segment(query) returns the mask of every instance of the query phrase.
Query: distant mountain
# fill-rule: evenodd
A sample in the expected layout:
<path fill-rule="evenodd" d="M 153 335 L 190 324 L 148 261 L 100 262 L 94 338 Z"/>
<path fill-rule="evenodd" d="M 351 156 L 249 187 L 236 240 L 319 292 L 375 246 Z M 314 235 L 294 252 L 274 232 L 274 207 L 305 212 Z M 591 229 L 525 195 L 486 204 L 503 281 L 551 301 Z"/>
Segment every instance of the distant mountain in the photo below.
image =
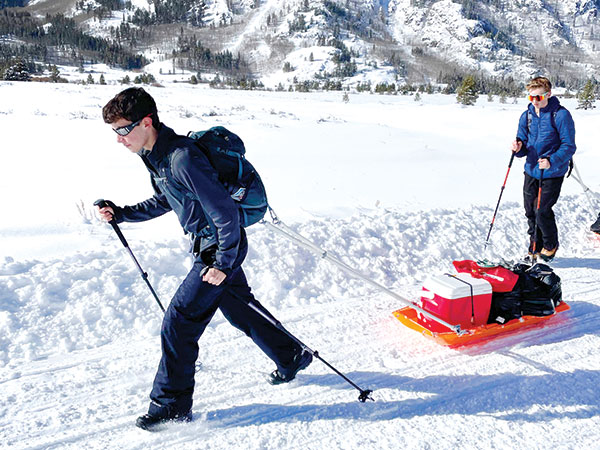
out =
<path fill-rule="evenodd" d="M 566 78 L 591 76 L 596 72 L 599 62 L 600 40 L 598 15 L 600 1 L 559 0 L 485 0 L 481 1 L 463 0 L 392 0 L 389 5 L 390 23 L 395 41 L 404 48 L 418 49 L 464 68 L 497 76 L 528 76 L 538 72 L 550 73 L 553 77 Z"/>
<path fill-rule="evenodd" d="M 239 0 L 34 0 L 30 1 L 0 0 L 1 8 L 26 3 L 25 10 L 40 15 L 60 12 L 75 19 L 81 28 L 94 36 L 113 39 L 141 53 L 148 59 L 176 57 L 176 64 L 202 71 L 220 71 L 220 65 L 205 58 L 207 51 L 233 61 L 240 56 L 237 66 L 227 65 L 228 72 L 262 80 L 271 85 L 330 80 L 337 80 L 358 85 L 362 83 L 426 83 L 453 80 L 469 73 L 485 78 L 523 80 L 537 73 L 547 74 L 560 84 L 579 85 L 597 72 L 600 65 L 600 0 Z"/>

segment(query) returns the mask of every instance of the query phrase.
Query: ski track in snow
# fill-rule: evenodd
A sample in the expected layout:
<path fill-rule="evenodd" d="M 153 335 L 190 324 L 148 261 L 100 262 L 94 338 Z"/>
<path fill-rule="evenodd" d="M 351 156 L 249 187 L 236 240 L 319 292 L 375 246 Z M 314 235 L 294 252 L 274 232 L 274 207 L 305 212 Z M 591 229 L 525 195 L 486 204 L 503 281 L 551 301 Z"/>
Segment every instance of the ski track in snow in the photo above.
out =
<path fill-rule="evenodd" d="M 10 153 L 18 169 L 0 181 L 0 186 L 20 189 L 27 209 L 11 197 L 1 199 L 18 213 L 3 218 L 0 234 L 5 255 L 0 266 L 0 447 L 23 449 L 153 449 L 172 448 L 195 449 L 355 449 L 598 448 L 600 361 L 600 239 L 586 233 L 593 215 L 585 197 L 567 185 L 556 209 L 561 245 L 554 267 L 563 280 L 563 294 L 572 309 L 536 328 L 462 349 L 445 349 L 401 325 L 391 314 L 403 305 L 258 224 L 248 229 L 250 252 L 244 267 L 255 295 L 289 330 L 363 389 L 373 389 L 376 402 L 359 403 L 357 391 L 317 360 L 288 385 L 274 387 L 265 382 L 273 364 L 218 313 L 200 341 L 201 367 L 197 374 L 192 423 L 165 426 L 161 433 L 147 433 L 134 427 L 135 418 L 146 411 L 151 384 L 160 355 L 160 311 L 111 227 L 91 219 L 71 220 L 72 197 L 45 181 L 46 190 L 66 219 L 45 223 L 52 212 L 39 199 L 38 187 L 29 194 L 17 181 L 24 177 L 21 168 L 32 156 Z M 223 94 L 204 90 L 198 104 L 181 110 L 189 90 L 153 90 L 165 105 L 167 123 L 194 113 L 195 128 L 208 124 L 201 111 L 218 111 L 220 122 L 232 125 L 257 146 L 257 122 L 276 152 L 253 150 L 253 158 L 278 205 L 298 197 L 298 210 L 320 199 L 319 208 L 308 209 L 290 226 L 352 267 L 409 299 L 416 299 L 426 276 L 451 271 L 453 259 L 519 259 L 525 248 L 525 219 L 518 199 L 521 174 L 511 174 L 486 255 L 482 248 L 497 196 L 487 203 L 459 206 L 446 200 L 462 195 L 466 182 L 456 175 L 456 159 L 474 179 L 471 195 L 479 201 L 482 190 L 496 193 L 506 166 L 497 164 L 493 151 L 483 154 L 496 164 L 488 175 L 472 168 L 455 149 L 465 146 L 465 134 L 440 121 L 436 136 L 421 118 L 431 115 L 447 118 L 446 107 L 458 116 L 479 114 L 442 102 L 421 106 L 410 100 L 374 96 L 354 97 L 348 106 L 332 95 L 308 97 L 319 105 L 309 108 L 303 96 L 256 93 Z M 10 124 L 37 123 L 51 149 L 36 154 L 26 177 L 43 180 L 59 154 L 60 173 L 53 181 L 90 198 L 101 188 L 122 201 L 139 201 L 148 182 L 144 169 L 100 133 L 91 153 L 81 149 L 79 135 L 62 134 L 61 144 L 54 144 L 53 123 L 89 131 L 102 124 L 88 125 L 105 99 L 119 88 L 103 87 L 46 87 L 49 105 L 68 93 L 71 105 L 54 109 L 12 101 L 0 106 Z M 167 302 L 190 267 L 185 239 L 171 217 L 144 224 L 123 224 L 123 232 L 163 303 Z M 421 195 L 426 209 L 397 205 L 366 181 L 395 163 L 404 170 L 394 185 L 407 197 Z M 326 173 L 340 181 L 335 169 L 363 185 L 369 200 L 383 200 L 378 208 L 366 208 L 350 185 L 331 188 L 322 180 Z M 290 133 L 289 146 L 300 145 L 302 156 L 284 164 L 276 159 L 284 133 Z M 294 190 L 297 175 L 309 178 L 320 198 L 307 199 Z M 23 85 L 0 84 L 3 95 L 18 99 Z M 10 149 L 23 140 L 36 150 L 36 135 L 15 138 L 7 132 Z M 317 142 L 334 133 L 337 137 L 317 148 L 294 141 L 296 137 Z M 594 156 L 581 144 L 581 168 L 593 167 Z M 426 181 L 418 194 L 401 184 L 405 179 Z M 410 157 L 388 154 L 379 149 L 391 147 L 412 152 Z M 319 157 L 328 173 L 301 163 Z M 510 106 L 487 105 L 486 113 L 499 114 Z M 375 134 L 378 139 L 366 158 L 360 158 Z M 338 214 L 350 204 L 354 204 L 354 214 Z M 110 174 L 110 184 L 91 167 Z M 583 128 L 594 116 L 575 120 Z M 403 114 L 396 130 L 392 113 Z M 516 121 L 519 104 L 507 113 Z M 392 136 L 402 133 L 402 145 Z"/>

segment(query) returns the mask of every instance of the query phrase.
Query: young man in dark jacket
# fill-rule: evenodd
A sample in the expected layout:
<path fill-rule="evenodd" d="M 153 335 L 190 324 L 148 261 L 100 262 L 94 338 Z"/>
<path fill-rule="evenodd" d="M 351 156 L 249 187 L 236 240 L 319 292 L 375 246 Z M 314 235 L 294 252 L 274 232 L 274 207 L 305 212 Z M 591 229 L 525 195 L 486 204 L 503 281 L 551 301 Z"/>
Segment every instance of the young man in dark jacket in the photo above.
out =
<path fill-rule="evenodd" d="M 133 206 L 117 207 L 113 202 L 98 211 L 105 220 L 115 218 L 117 222 L 137 222 L 151 219 L 171 211 L 176 213 L 184 230 L 196 238 L 193 247 L 195 259 L 193 267 L 174 295 L 165 313 L 161 331 L 162 356 L 150 395 L 151 401 L 148 413 L 138 418 L 135 425 L 148 430 L 167 421 L 190 421 L 196 360 L 198 355 L 198 340 L 218 308 L 232 325 L 246 333 L 277 366 L 268 379 L 273 385 L 288 382 L 312 362 L 312 355 L 249 306 L 250 303 L 271 317 L 270 313 L 253 297 L 241 266 L 248 250 L 245 232 L 240 225 L 238 208 L 218 179 L 216 171 L 192 139 L 179 135 L 159 121 L 156 105 L 152 97 L 141 88 L 128 88 L 117 95 L 103 107 L 103 119 L 117 133 L 117 141 L 140 156 L 150 174 L 155 194 L 150 198 Z"/>
<path fill-rule="evenodd" d="M 525 212 L 528 222 L 528 232 L 530 240 L 528 257 L 534 260 L 539 257 L 545 261 L 553 259 L 559 246 L 558 235 L 553 208 L 559 197 L 564 177 L 568 170 L 571 159 L 576 150 L 574 122 L 568 110 L 561 106 L 557 98 L 552 96 L 550 81 L 544 77 L 535 77 L 526 86 L 530 103 L 527 109 L 520 117 L 517 135 L 511 149 L 517 157 L 526 156 L 524 185 L 523 189 Z M 538 194 L 541 183 L 541 194 L 538 207 Z"/>

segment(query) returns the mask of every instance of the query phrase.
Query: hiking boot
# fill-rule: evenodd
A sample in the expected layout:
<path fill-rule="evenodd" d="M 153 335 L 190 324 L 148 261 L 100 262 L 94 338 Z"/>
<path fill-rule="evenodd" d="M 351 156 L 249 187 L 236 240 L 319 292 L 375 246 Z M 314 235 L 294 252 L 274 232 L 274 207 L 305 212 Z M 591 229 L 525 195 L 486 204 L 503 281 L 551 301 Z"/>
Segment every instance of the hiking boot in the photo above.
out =
<path fill-rule="evenodd" d="M 277 385 L 290 382 L 294 379 L 296 375 L 299 371 L 304 369 L 310 365 L 313 358 L 311 353 L 305 350 L 299 354 L 294 357 L 293 365 L 288 374 L 283 374 L 277 369 L 270 374 L 268 379 L 269 383 L 273 385 Z"/>
<path fill-rule="evenodd" d="M 543 261 L 548 262 L 552 261 L 555 256 L 558 246 L 551 250 L 547 250 L 546 248 L 543 248 L 539 254 L 539 256 Z"/>
<path fill-rule="evenodd" d="M 190 411 L 184 414 L 177 414 L 173 416 L 158 414 L 160 415 L 145 414 L 137 418 L 136 422 L 136 426 L 147 431 L 155 431 L 158 426 L 166 423 L 173 422 L 190 422 L 192 419 L 192 412 Z"/>
<path fill-rule="evenodd" d="M 595 233 L 600 234 L 600 215 L 599 213 L 597 220 L 591 225 L 590 230 Z"/>

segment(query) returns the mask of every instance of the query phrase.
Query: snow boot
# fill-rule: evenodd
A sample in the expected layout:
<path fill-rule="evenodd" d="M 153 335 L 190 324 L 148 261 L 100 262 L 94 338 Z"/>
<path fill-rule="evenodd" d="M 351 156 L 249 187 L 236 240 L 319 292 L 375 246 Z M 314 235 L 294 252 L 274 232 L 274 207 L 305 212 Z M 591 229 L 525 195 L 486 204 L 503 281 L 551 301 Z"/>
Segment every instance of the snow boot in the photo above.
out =
<path fill-rule="evenodd" d="M 548 262 L 552 261 L 554 258 L 558 249 L 558 244 L 554 249 L 550 250 L 545 249 L 544 247 L 539 254 L 539 256 L 543 261 Z"/>
<path fill-rule="evenodd" d="M 187 413 L 183 414 L 167 415 L 169 414 L 161 414 L 153 415 L 148 413 L 141 416 L 137 418 L 136 422 L 136 426 L 147 431 L 156 431 L 157 427 L 160 425 L 171 422 L 190 422 L 192 419 L 192 412 L 188 411 Z"/>
<path fill-rule="evenodd" d="M 282 374 L 279 370 L 275 370 L 270 374 L 268 379 L 269 383 L 273 385 L 277 385 L 289 382 L 293 380 L 298 372 L 304 369 L 310 365 L 313 359 L 312 354 L 305 350 L 299 354 L 294 357 L 293 366 L 287 374 Z"/>
<path fill-rule="evenodd" d="M 590 230 L 595 233 L 600 234 L 600 215 L 599 213 L 597 220 L 591 225 Z"/>

